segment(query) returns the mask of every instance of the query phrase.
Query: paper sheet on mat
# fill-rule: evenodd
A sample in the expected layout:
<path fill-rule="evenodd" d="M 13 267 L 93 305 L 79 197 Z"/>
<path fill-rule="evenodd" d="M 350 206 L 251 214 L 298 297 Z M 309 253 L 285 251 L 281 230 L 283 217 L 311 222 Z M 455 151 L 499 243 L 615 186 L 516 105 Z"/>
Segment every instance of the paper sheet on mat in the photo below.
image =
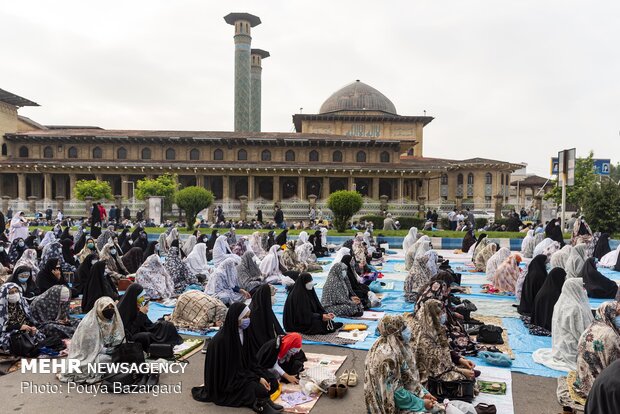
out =
<path fill-rule="evenodd" d="M 474 406 L 480 403 L 494 404 L 497 409 L 497 413 L 506 414 L 514 414 L 514 407 L 512 391 L 512 383 L 511 370 L 493 367 L 485 367 L 477 366 L 476 368 L 481 371 L 480 380 L 495 382 L 506 382 L 506 395 L 496 395 L 481 393 L 476 397 L 472 403 Z"/>

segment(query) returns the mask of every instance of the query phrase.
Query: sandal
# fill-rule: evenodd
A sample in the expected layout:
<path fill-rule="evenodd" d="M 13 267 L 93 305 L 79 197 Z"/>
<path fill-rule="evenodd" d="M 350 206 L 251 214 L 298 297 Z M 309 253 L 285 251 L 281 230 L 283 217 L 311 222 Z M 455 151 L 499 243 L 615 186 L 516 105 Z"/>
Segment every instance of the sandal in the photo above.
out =
<path fill-rule="evenodd" d="M 354 369 L 350 371 L 348 379 L 347 384 L 349 387 L 354 387 L 357 385 L 358 379 L 356 371 Z"/>
<path fill-rule="evenodd" d="M 343 373 L 339 378 L 338 384 L 339 383 L 348 384 L 350 375 L 350 373 L 348 369 L 343 372 Z"/>

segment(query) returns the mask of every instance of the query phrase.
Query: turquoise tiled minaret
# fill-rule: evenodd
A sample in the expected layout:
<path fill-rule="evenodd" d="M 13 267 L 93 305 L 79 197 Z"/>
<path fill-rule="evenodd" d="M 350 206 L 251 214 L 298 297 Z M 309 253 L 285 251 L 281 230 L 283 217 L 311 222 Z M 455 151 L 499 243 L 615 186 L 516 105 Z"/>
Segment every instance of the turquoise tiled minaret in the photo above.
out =
<path fill-rule="evenodd" d="M 269 52 L 259 49 L 251 49 L 251 89 L 250 122 L 250 130 L 254 132 L 261 132 L 261 88 L 262 60 L 270 56 Z"/>
<path fill-rule="evenodd" d="M 261 23 L 260 18 L 256 16 L 246 13 L 231 13 L 224 17 L 227 23 L 235 26 L 235 33 L 234 37 L 235 47 L 235 86 L 234 109 L 234 131 L 250 131 L 251 95 L 251 28 L 256 26 Z"/>

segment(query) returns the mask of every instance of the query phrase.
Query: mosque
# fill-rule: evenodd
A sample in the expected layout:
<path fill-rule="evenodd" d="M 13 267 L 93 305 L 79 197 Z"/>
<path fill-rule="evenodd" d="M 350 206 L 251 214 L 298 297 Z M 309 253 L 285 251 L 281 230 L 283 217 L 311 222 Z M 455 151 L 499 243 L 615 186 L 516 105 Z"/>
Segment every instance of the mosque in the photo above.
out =
<path fill-rule="evenodd" d="M 508 198 L 511 173 L 521 168 L 520 164 L 480 158 L 454 160 L 424 157 L 424 127 L 435 119 L 429 116 L 399 115 L 392 101 L 375 88 L 357 80 L 336 91 L 327 98 L 316 114 L 296 114 L 292 116 L 295 132 L 260 132 L 262 60 L 270 56 L 268 51 L 251 48 L 251 29 L 261 23 L 259 17 L 244 13 L 230 13 L 224 20 L 235 27 L 235 100 L 233 132 L 204 131 L 112 130 L 97 127 L 42 125 L 17 113 L 23 106 L 38 106 L 35 102 L 0 89 L 0 195 L 6 200 L 43 200 L 45 204 L 74 199 L 74 186 L 78 179 L 108 180 L 119 204 L 131 197 L 138 179 L 169 173 L 175 173 L 181 186 L 201 185 L 213 192 L 219 202 L 234 205 L 239 202 L 306 206 L 325 200 L 330 193 L 342 189 L 356 190 L 366 198 L 369 206 L 389 203 L 390 209 L 402 209 L 401 215 L 429 207 L 445 209 L 464 206 L 480 209 L 498 209 Z"/>

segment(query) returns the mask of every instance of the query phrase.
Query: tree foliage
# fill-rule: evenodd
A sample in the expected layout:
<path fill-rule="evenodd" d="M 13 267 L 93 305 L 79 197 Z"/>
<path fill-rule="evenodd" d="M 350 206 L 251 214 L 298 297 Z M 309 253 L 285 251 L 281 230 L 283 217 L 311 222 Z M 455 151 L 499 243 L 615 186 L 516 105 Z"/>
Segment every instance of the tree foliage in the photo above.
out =
<path fill-rule="evenodd" d="M 202 187 L 194 186 L 190 186 L 178 191 L 176 195 L 176 203 L 179 208 L 185 211 L 187 223 L 187 229 L 192 230 L 198 213 L 204 209 L 208 208 L 214 202 L 214 196 L 212 192 Z"/>
<path fill-rule="evenodd" d="M 164 197 L 164 208 L 167 212 L 170 210 L 178 189 L 178 184 L 176 180 L 176 175 L 168 174 L 164 174 L 152 179 L 146 178 L 138 180 L 135 191 L 135 194 L 138 199 L 143 200 L 150 196 L 159 196 Z"/>
<path fill-rule="evenodd" d="M 620 188 L 617 183 L 609 179 L 605 179 L 600 183 L 595 183 L 585 197 L 583 211 L 586 219 L 593 231 L 597 231 L 606 232 L 612 234 L 620 231 Z"/>
<path fill-rule="evenodd" d="M 327 203 L 328 208 L 334 213 L 334 225 L 339 233 L 345 232 L 348 223 L 354 214 L 358 212 L 363 207 L 363 198 L 358 192 L 342 190 L 330 194 Z"/>
<path fill-rule="evenodd" d="M 571 204 L 577 206 L 579 210 L 583 210 L 587 195 L 591 190 L 599 181 L 597 176 L 594 172 L 593 152 L 590 152 L 587 158 L 577 158 L 575 166 L 575 182 L 574 186 L 567 186 L 566 191 L 566 198 L 567 204 Z M 561 182 L 558 181 L 556 187 L 551 190 L 544 198 L 553 200 L 556 204 L 561 205 L 562 197 L 562 189 Z"/>
<path fill-rule="evenodd" d="M 109 200 L 113 198 L 112 191 L 110 184 L 106 181 L 90 180 L 78 180 L 73 190 L 76 195 L 76 199 L 84 201 L 86 197 L 92 197 L 93 200 Z"/>
<path fill-rule="evenodd" d="M 610 176 L 609 176 L 614 182 L 618 184 L 620 181 L 620 163 L 619 163 L 615 165 L 614 164 L 610 164 Z"/>

